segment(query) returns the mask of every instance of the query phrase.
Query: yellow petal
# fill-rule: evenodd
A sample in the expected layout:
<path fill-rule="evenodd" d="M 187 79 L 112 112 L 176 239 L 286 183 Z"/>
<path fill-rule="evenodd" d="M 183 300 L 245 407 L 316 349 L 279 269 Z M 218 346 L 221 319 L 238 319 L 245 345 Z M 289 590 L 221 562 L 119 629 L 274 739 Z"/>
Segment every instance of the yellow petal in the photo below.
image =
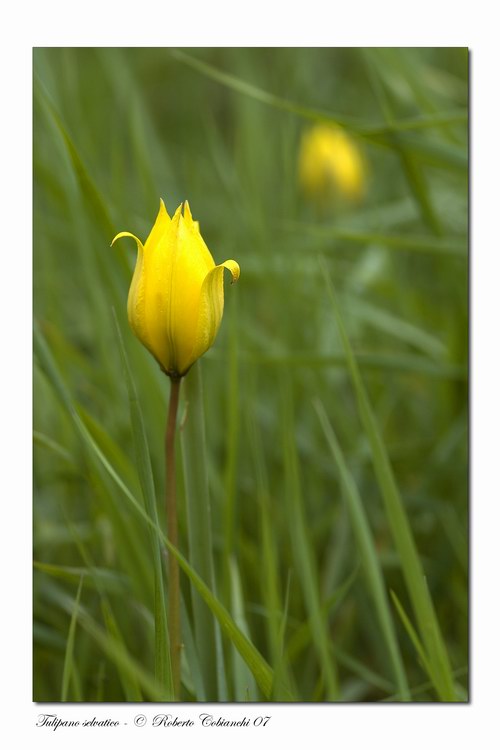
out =
<path fill-rule="evenodd" d="M 194 220 L 191 213 L 189 204 L 187 200 L 185 200 L 183 205 L 184 207 L 183 216 L 187 227 L 192 230 L 196 233 L 200 233 L 200 225 L 198 221 Z"/>
<path fill-rule="evenodd" d="M 224 307 L 224 296 L 223 277 L 225 268 L 230 271 L 233 283 L 239 279 L 240 273 L 239 265 L 233 260 L 228 260 L 215 267 L 207 274 L 202 285 L 199 303 L 196 333 L 193 347 L 189 355 L 182 364 L 186 370 L 203 354 L 208 350 L 215 340 L 221 321 Z"/>
<path fill-rule="evenodd" d="M 193 223 L 193 220 L 188 201 L 186 199 L 183 204 L 183 212 L 184 220 L 185 218 L 187 224 L 190 225 Z"/>
<path fill-rule="evenodd" d="M 362 197 L 365 188 L 366 176 L 365 164 L 362 155 L 354 141 L 342 129 L 324 125 L 316 125 L 302 136 L 299 158 L 299 180 L 306 193 L 325 203 L 334 198 L 336 192 L 354 201 Z"/>
<path fill-rule="evenodd" d="M 131 237 L 136 241 L 138 252 L 135 268 L 128 296 L 127 309 L 129 323 L 134 333 L 145 346 L 154 354 L 145 324 L 144 308 L 145 306 L 144 271 L 144 247 L 142 243 L 136 236 L 129 232 L 121 232 L 116 235 L 111 244 L 113 245 L 116 240 L 125 237 Z"/>
<path fill-rule="evenodd" d="M 187 201 L 180 205 L 171 219 L 167 212 L 163 200 L 154 225 L 144 246 L 136 236 L 128 232 L 120 232 L 113 241 L 123 237 L 131 237 L 137 242 L 138 256 L 128 298 L 128 317 L 133 332 L 153 355 L 167 374 L 176 377 L 184 375 L 196 359 L 207 350 L 214 340 L 222 317 L 224 296 L 223 283 L 223 268 L 229 268 L 234 282 L 239 276 L 239 265 L 234 261 L 227 261 L 216 268 L 212 256 L 200 234 L 198 222 L 193 220 Z"/>
<path fill-rule="evenodd" d="M 140 302 L 138 309 L 142 317 L 143 334 L 146 341 L 142 340 L 167 373 L 176 373 L 176 339 L 171 323 L 172 300 L 176 293 L 175 286 L 176 267 L 178 252 L 178 236 L 180 217 L 180 209 L 178 209 L 172 218 L 163 227 L 165 231 L 158 233 L 158 241 L 150 245 L 144 255 L 143 278 L 143 283 L 139 291 Z M 142 296 L 144 300 L 142 305 Z"/>
<path fill-rule="evenodd" d="M 116 241 L 117 240 L 124 237 L 130 237 L 134 239 L 139 247 L 143 249 L 143 247 L 142 243 L 136 236 L 129 232 L 125 231 L 118 233 L 113 239 L 111 243 L 112 247 Z"/>
<path fill-rule="evenodd" d="M 155 247 L 156 244 L 160 241 L 161 237 L 168 227 L 171 221 L 166 208 L 164 201 L 160 198 L 160 208 L 154 225 L 145 243 L 145 248 Z"/>

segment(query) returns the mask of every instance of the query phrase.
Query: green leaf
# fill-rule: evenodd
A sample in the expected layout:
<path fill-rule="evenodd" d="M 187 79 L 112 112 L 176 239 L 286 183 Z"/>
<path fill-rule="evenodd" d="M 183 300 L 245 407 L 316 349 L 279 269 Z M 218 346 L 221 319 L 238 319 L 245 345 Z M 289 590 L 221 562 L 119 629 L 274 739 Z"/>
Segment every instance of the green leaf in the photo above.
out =
<path fill-rule="evenodd" d="M 122 480 L 95 441 L 81 418 L 70 394 L 60 375 L 53 357 L 41 332 L 35 320 L 34 329 L 34 348 L 36 356 L 42 368 L 58 397 L 70 416 L 80 436 L 89 450 L 90 454 L 106 471 L 128 500 L 137 513 L 150 525 L 153 523 L 140 503 Z"/>
<path fill-rule="evenodd" d="M 359 414 L 370 445 L 373 464 L 385 506 L 385 510 L 399 556 L 408 591 L 420 632 L 435 679 L 435 686 L 440 699 L 446 701 L 455 701 L 456 697 L 448 656 L 411 528 L 394 476 L 385 445 L 379 430 L 375 416 L 345 329 L 333 284 L 324 261 L 321 257 L 320 261 L 326 283 L 357 401 Z"/>
<path fill-rule="evenodd" d="M 245 607 L 245 601 L 242 589 L 241 580 L 238 569 L 236 559 L 232 556 L 229 561 L 231 580 L 231 610 L 235 622 L 250 641 L 250 632 L 246 618 Z M 258 696 L 254 680 L 247 666 L 239 654 L 235 654 L 233 660 L 233 671 L 235 690 L 235 694 L 234 698 L 236 702 L 250 701 L 254 702 L 258 701 Z"/>
<path fill-rule="evenodd" d="M 155 676 L 159 684 L 165 685 L 164 700 L 173 700 L 173 688 L 169 646 L 169 639 L 162 562 L 162 549 L 157 535 L 154 531 L 153 526 L 158 526 L 158 519 L 156 503 L 156 496 L 147 439 L 141 410 L 135 386 L 130 369 L 119 324 L 114 309 L 113 312 L 129 400 L 130 416 L 135 448 L 137 466 L 145 507 L 152 524 L 150 528 L 151 551 L 154 573 L 155 654 Z"/>
<path fill-rule="evenodd" d="M 107 207 L 98 189 L 89 174 L 71 137 L 50 98 L 41 80 L 37 76 L 35 79 L 34 94 L 37 100 L 57 131 L 66 148 L 83 194 L 88 201 L 93 213 L 107 235 L 112 239 L 114 228 Z"/>
<path fill-rule="evenodd" d="M 71 618 L 65 653 L 61 694 L 61 701 L 65 703 L 68 699 L 69 682 L 72 676 L 72 672 L 74 668 L 74 663 L 73 659 L 77 616 L 80 600 L 83 584 L 83 575 L 81 575 L 72 613 Z"/>
<path fill-rule="evenodd" d="M 84 586 L 91 586 L 110 593 L 117 593 L 122 596 L 126 594 L 130 587 L 126 577 L 112 570 L 101 568 L 92 567 L 90 570 L 83 567 L 59 565 L 35 561 L 34 568 L 55 577 L 72 583 L 76 583 L 82 580 Z"/>
<path fill-rule="evenodd" d="M 90 636 L 106 656 L 115 664 L 117 668 L 132 681 L 138 683 L 150 700 L 159 702 L 163 701 L 164 687 L 151 677 L 138 661 L 130 655 L 122 639 L 118 639 L 99 625 L 86 608 L 80 604 L 76 608 L 72 598 L 60 589 L 54 588 L 50 591 L 50 597 L 55 604 L 70 614 L 76 613 L 75 617 L 77 622 Z"/>
<path fill-rule="evenodd" d="M 317 398 L 314 403 L 328 443 L 336 464 L 344 490 L 352 526 L 359 551 L 371 597 L 372 597 L 380 627 L 390 659 L 395 680 L 403 700 L 410 701 L 410 695 L 405 671 L 389 607 L 382 570 L 376 551 L 375 544 L 365 509 L 354 480 L 348 468 L 337 438 L 321 401 Z"/>
<path fill-rule="evenodd" d="M 330 644 L 330 635 L 326 620 L 322 613 L 316 557 L 313 550 L 310 537 L 307 533 L 308 527 L 305 516 L 304 498 L 302 491 L 295 435 L 295 427 L 293 418 L 291 393 L 287 381 L 282 392 L 286 393 L 284 406 L 283 431 L 283 452 L 284 456 L 286 505 L 291 539 L 295 562 L 295 572 L 299 579 L 311 623 L 311 629 L 314 636 L 314 642 L 321 673 L 326 684 L 328 701 L 339 700 L 339 689 L 337 668 Z"/>
<path fill-rule="evenodd" d="M 203 396 L 201 373 L 201 363 L 197 361 L 183 381 L 182 388 L 186 404 L 186 418 L 181 429 L 181 442 L 186 502 L 189 551 L 189 559 L 192 566 L 198 573 L 203 573 L 211 588 L 215 593 L 215 583 L 212 541 L 212 524 L 210 508 Z M 198 657 L 205 684 L 205 690 L 208 700 L 227 700 L 227 690 L 223 652 L 218 628 L 204 602 L 195 592 L 192 598 L 194 623 L 193 628 Z"/>
<path fill-rule="evenodd" d="M 427 657 L 423 646 L 413 626 L 402 605 L 394 591 L 392 589 L 390 593 L 402 622 L 416 650 L 422 665 L 431 679 L 431 684 L 436 684 L 436 678 L 433 674 L 432 666 Z"/>
<path fill-rule="evenodd" d="M 338 240 L 356 245 L 366 246 L 371 244 L 378 245 L 397 251 L 413 252 L 424 255 L 441 257 L 460 258 L 467 260 L 467 237 L 449 237 L 443 238 L 432 236 L 405 234 L 386 234 L 371 230 L 358 230 L 347 227 L 298 223 L 289 223 L 284 224 L 285 229 L 295 234 L 300 233 L 326 240 Z"/>
<path fill-rule="evenodd" d="M 273 682 L 273 671 L 254 646 L 241 631 L 225 608 L 217 599 L 203 580 L 182 555 L 167 539 L 159 527 L 130 492 L 91 437 L 78 415 L 72 403 L 71 398 L 58 372 L 49 350 L 39 330 L 35 326 L 35 351 L 56 392 L 68 410 L 78 431 L 90 450 L 92 455 L 100 462 L 122 491 L 125 497 L 139 516 L 155 531 L 159 538 L 178 560 L 180 565 L 219 622 L 223 632 L 228 636 L 250 668 L 261 690 L 267 698 L 271 695 Z M 116 656 L 116 650 L 113 645 L 112 653 Z"/>
<path fill-rule="evenodd" d="M 366 138 L 380 138 L 400 131 L 417 130 L 438 127 L 448 123 L 467 122 L 468 112 L 462 109 L 434 115 L 424 115 L 391 123 L 373 124 L 354 120 L 338 113 L 307 107 L 282 97 L 277 96 L 234 75 L 221 70 L 198 58 L 179 49 L 171 49 L 170 54 L 176 59 L 209 78 L 233 90 L 274 108 L 290 112 L 302 117 L 316 121 L 329 122 L 335 125 L 339 125 L 350 131 Z"/>
<path fill-rule="evenodd" d="M 166 544 L 169 550 L 177 559 L 181 568 L 185 573 L 217 619 L 222 630 L 234 645 L 250 669 L 257 683 L 265 698 L 269 699 L 272 692 L 274 675 L 272 669 L 252 643 L 236 624 L 227 610 L 213 594 L 209 588 L 184 557 L 166 538 Z"/>

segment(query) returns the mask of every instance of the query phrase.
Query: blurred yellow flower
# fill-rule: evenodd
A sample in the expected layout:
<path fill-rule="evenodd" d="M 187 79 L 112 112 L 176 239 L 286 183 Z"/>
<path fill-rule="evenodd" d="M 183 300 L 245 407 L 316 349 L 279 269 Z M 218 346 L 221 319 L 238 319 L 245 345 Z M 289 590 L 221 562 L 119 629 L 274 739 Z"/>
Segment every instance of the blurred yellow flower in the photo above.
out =
<path fill-rule="evenodd" d="M 187 200 L 180 205 L 171 219 L 162 199 L 158 215 L 145 245 L 134 235 L 128 232 L 121 232 L 114 237 L 112 244 L 121 237 L 132 237 L 137 242 L 138 256 L 128 296 L 128 319 L 134 334 L 156 359 L 165 373 L 176 380 L 185 375 L 194 362 L 206 352 L 214 342 L 223 315 L 224 297 L 223 276 L 225 267 L 231 272 L 233 282 L 238 280 L 240 273 L 239 265 L 232 259 L 216 265 L 200 233 L 198 222 L 193 220 Z"/>
<path fill-rule="evenodd" d="M 301 141 L 298 164 L 299 181 L 306 194 L 324 209 L 338 194 L 351 201 L 358 201 L 364 194 L 366 182 L 366 169 L 361 153 L 356 145 L 346 132 L 339 128 L 321 124 L 314 126 L 304 133 Z"/>

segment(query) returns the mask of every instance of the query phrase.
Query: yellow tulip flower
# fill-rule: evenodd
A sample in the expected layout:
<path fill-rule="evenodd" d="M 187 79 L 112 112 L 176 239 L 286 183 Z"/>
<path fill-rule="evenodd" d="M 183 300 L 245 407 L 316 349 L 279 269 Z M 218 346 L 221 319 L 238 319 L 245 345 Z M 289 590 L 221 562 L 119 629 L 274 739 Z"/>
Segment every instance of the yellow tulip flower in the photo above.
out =
<path fill-rule="evenodd" d="M 226 267 L 232 274 L 232 283 L 238 280 L 240 273 L 239 265 L 231 259 L 217 266 L 200 233 L 199 223 L 193 220 L 187 200 L 180 205 L 171 219 L 162 199 L 158 215 L 145 245 L 131 232 L 121 232 L 114 237 L 112 244 L 121 237 L 131 237 L 136 241 L 138 250 L 137 260 L 128 296 L 128 319 L 134 334 L 156 359 L 165 373 L 175 380 L 185 375 L 194 362 L 206 352 L 214 342 L 222 318 L 224 302 L 223 274 Z"/>
<path fill-rule="evenodd" d="M 360 152 L 353 140 L 340 128 L 322 124 L 318 124 L 309 129 L 302 137 L 299 154 L 298 169 L 299 182 L 306 193 L 324 208 L 338 194 L 352 201 L 359 200 L 365 191 L 366 171 L 364 162 Z"/>

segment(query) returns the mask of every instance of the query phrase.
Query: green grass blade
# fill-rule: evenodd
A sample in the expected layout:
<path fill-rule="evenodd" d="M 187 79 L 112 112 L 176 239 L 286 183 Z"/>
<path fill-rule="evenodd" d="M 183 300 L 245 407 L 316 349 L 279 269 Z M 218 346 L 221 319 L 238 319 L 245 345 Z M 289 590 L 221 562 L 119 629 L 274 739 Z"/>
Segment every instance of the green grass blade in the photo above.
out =
<path fill-rule="evenodd" d="M 356 352 L 356 358 L 358 362 L 364 369 L 412 373 L 440 379 L 456 381 L 464 381 L 467 377 L 467 370 L 460 365 L 436 362 L 420 355 L 416 355 L 404 353 L 386 353 Z M 318 354 L 314 352 L 301 352 L 282 354 L 270 354 L 266 351 L 242 352 L 242 360 L 260 365 L 273 366 L 279 365 L 284 368 L 298 367 L 321 368 L 346 367 L 346 362 L 344 354 Z"/>
<path fill-rule="evenodd" d="M 140 682 L 135 672 L 120 662 L 116 664 L 127 702 L 141 702 L 143 698 L 140 688 Z M 126 641 L 120 629 L 116 618 L 107 597 L 101 597 L 101 609 L 107 632 L 114 643 L 121 647 L 124 653 L 127 651 L 127 646 Z M 157 684 L 162 685 L 159 681 Z"/>
<path fill-rule="evenodd" d="M 56 395 L 68 413 L 79 436 L 86 447 L 91 464 L 98 482 L 99 495 L 104 501 L 122 541 L 121 549 L 128 551 L 124 557 L 134 563 L 130 569 L 135 579 L 136 584 L 142 591 L 150 582 L 150 569 L 147 558 L 141 545 L 137 527 L 134 518 L 124 510 L 117 497 L 110 492 L 105 480 L 109 477 L 127 499 L 130 509 L 141 516 L 144 522 L 154 529 L 155 525 L 150 518 L 143 506 L 117 472 L 108 457 L 97 443 L 86 426 L 62 378 L 55 360 L 38 326 L 35 321 L 34 332 L 34 348 L 37 361 Z"/>
<path fill-rule="evenodd" d="M 180 49 L 173 49 L 169 52 L 174 58 L 209 78 L 235 91 L 262 103 L 280 110 L 287 111 L 310 120 L 329 122 L 343 127 L 366 138 L 381 138 L 400 131 L 419 130 L 437 127 L 447 124 L 466 122 L 468 115 L 467 111 L 462 109 L 433 115 L 423 115 L 394 122 L 374 125 L 356 121 L 343 115 L 327 111 L 304 106 L 300 104 L 275 95 L 218 68 Z"/>
<path fill-rule="evenodd" d="M 94 440 L 83 422 L 61 377 L 53 357 L 37 324 L 35 322 L 34 333 L 34 348 L 36 356 L 42 368 L 58 397 L 67 410 L 79 434 L 88 448 L 90 453 L 103 467 L 128 500 L 137 513 L 151 526 L 153 523 L 140 503 L 122 480 Z"/>
<path fill-rule="evenodd" d="M 379 428 L 344 326 L 333 285 L 324 260 L 320 259 L 350 374 L 356 396 L 360 417 L 370 444 L 373 463 L 379 486 L 384 500 L 386 513 L 401 562 L 403 572 L 422 640 L 425 645 L 427 656 L 431 663 L 437 682 L 436 687 L 439 697 L 445 701 L 453 701 L 456 697 L 448 655 L 436 615 L 418 552 L 406 513 Z"/>
<path fill-rule="evenodd" d="M 187 610 L 186 604 L 181 591 L 181 628 L 183 644 L 183 649 L 181 657 L 181 668 L 182 680 L 185 686 L 192 691 L 195 697 L 198 702 L 207 702 L 203 677 L 199 661 L 189 613 Z"/>
<path fill-rule="evenodd" d="M 95 52 L 99 58 L 103 74 L 108 80 L 110 89 L 114 97 L 114 105 L 118 107 L 123 100 L 127 100 L 127 116 L 126 121 L 130 147 L 129 158 L 131 167 L 136 173 L 139 192 L 146 202 L 153 206 L 157 205 L 160 193 L 155 174 L 164 174 L 167 168 L 164 151 L 156 133 L 143 88 L 137 80 L 125 49 L 97 48 Z M 116 190 L 123 191 L 125 181 L 118 178 L 123 175 L 118 172 L 114 181 Z M 118 163 L 114 171 L 124 166 Z M 122 145 L 118 144 L 118 153 Z"/>
<path fill-rule="evenodd" d="M 423 220 L 434 234 L 438 236 L 444 235 L 441 220 L 433 202 L 426 176 L 424 174 L 420 163 L 416 155 L 410 151 L 408 145 L 398 142 L 395 150 L 399 153 L 402 166 L 407 178 L 408 183 L 419 205 Z"/>
<path fill-rule="evenodd" d="M 309 614 L 320 671 L 326 686 L 326 700 L 333 701 L 339 699 L 339 690 L 337 669 L 331 648 L 327 622 L 322 612 L 320 599 L 319 582 L 315 556 L 307 532 L 308 525 L 306 519 L 300 477 L 292 409 L 291 394 L 287 392 L 283 425 L 283 446 L 285 473 L 285 486 L 287 513 L 297 575 L 301 585 L 306 607 Z"/>
<path fill-rule="evenodd" d="M 317 398 L 314 404 L 324 431 L 330 449 L 335 460 L 346 498 L 354 534 L 358 547 L 366 578 L 374 604 L 379 622 L 380 629 L 384 639 L 391 663 L 395 681 L 403 700 L 411 700 L 405 671 L 390 611 L 381 567 L 376 552 L 375 544 L 363 503 L 355 483 L 347 465 L 337 438 L 321 401 Z"/>
<path fill-rule="evenodd" d="M 68 698 L 69 685 L 73 670 L 73 659 L 75 639 L 77 616 L 83 584 L 83 574 L 80 579 L 72 613 L 65 653 L 63 672 L 61 695 L 61 701 L 66 702 Z"/>
<path fill-rule="evenodd" d="M 233 74 L 227 73 L 180 49 L 173 49 L 169 52 L 174 58 L 205 76 L 237 92 L 269 106 L 298 115 L 305 118 L 313 120 L 330 121 L 336 124 L 341 125 L 347 129 L 363 129 L 360 125 L 356 126 L 354 122 L 344 116 L 303 106 L 299 104 L 274 95 L 256 86 L 242 80 Z"/>
<path fill-rule="evenodd" d="M 239 654 L 234 654 L 233 660 L 234 698 L 235 702 L 251 701 L 255 702 L 259 700 L 254 680 L 247 666 Z M 229 561 L 231 581 L 231 609 L 235 622 L 240 628 L 243 633 L 250 639 L 250 633 L 246 619 L 244 598 L 242 589 L 241 580 L 235 558 L 233 556 Z"/>
<path fill-rule="evenodd" d="M 67 462 L 73 464 L 74 462 L 73 456 L 62 446 L 60 444 L 41 432 L 34 430 L 33 433 L 33 438 L 34 444 L 42 446 L 52 451 Z"/>
<path fill-rule="evenodd" d="M 429 690 L 433 688 L 433 682 L 428 680 L 413 687 L 412 686 L 411 693 L 413 700 L 418 696 L 429 692 Z M 453 670 L 453 677 L 456 678 L 462 677 L 467 675 L 469 670 L 467 666 Z M 395 702 L 401 699 L 398 693 L 394 693 L 383 699 L 383 702 Z M 467 701 L 467 697 L 465 694 L 462 700 Z M 457 685 L 458 688 L 462 689 L 460 685 Z"/>
<path fill-rule="evenodd" d="M 381 136 L 396 132 L 401 133 L 408 131 L 416 131 L 434 128 L 440 128 L 444 126 L 456 124 L 465 124 L 468 120 L 468 111 L 465 109 L 457 109 L 443 112 L 437 112 L 433 114 L 421 114 L 415 117 L 402 119 L 394 121 L 390 126 L 386 125 L 382 125 L 378 128 L 371 128 L 369 132 L 370 137 Z"/>
<path fill-rule="evenodd" d="M 365 302 L 358 298 L 353 297 L 349 300 L 345 298 L 340 299 L 342 304 L 346 304 L 349 313 L 356 317 L 366 324 L 384 332 L 419 350 L 424 354 L 438 361 L 444 360 L 447 355 L 446 346 L 435 336 L 409 321 L 395 315 L 376 305 Z"/>
<path fill-rule="evenodd" d="M 71 416 L 78 431 L 93 455 L 104 467 L 122 491 L 134 510 L 151 528 L 155 529 L 160 539 L 177 558 L 181 567 L 194 585 L 196 589 L 217 619 L 223 631 L 235 646 L 251 670 L 259 687 L 267 699 L 271 695 L 273 682 L 273 671 L 254 646 L 239 629 L 226 609 L 218 600 L 203 580 L 176 548 L 172 546 L 158 526 L 124 484 L 85 428 L 73 404 L 70 396 L 61 378 L 50 352 L 40 331 L 35 327 L 34 339 L 36 356 L 59 397 Z"/>
<path fill-rule="evenodd" d="M 291 686 L 293 682 L 288 663 L 285 657 L 284 650 L 287 616 L 288 592 L 285 607 L 280 593 L 282 589 L 279 572 L 279 552 L 276 548 L 271 515 L 271 504 L 268 474 L 262 448 L 263 443 L 253 408 L 247 414 L 251 453 L 253 460 L 253 470 L 256 477 L 257 493 L 256 501 L 258 505 L 261 531 L 261 545 L 262 573 L 260 577 L 263 601 L 267 611 L 266 630 L 271 658 L 271 663 L 275 673 L 275 686 L 273 692 L 273 700 L 279 701 L 289 699 L 290 694 L 297 700 L 296 688 Z M 252 400 L 257 398 L 256 391 L 252 387 Z"/>
<path fill-rule="evenodd" d="M 421 167 L 412 151 L 398 134 L 394 134 L 391 139 L 393 148 L 398 155 L 410 189 L 419 206 L 422 218 L 432 232 L 437 235 L 442 235 L 441 223 L 432 202 L 426 180 L 422 172 Z M 392 104 L 386 90 L 384 81 L 378 67 L 376 53 L 369 50 L 363 50 L 366 61 L 366 66 L 372 85 L 372 89 L 378 101 L 386 123 L 390 126 L 393 120 Z"/>
<path fill-rule="evenodd" d="M 217 618 L 222 630 L 239 652 L 250 669 L 257 683 L 265 698 L 269 699 L 272 693 L 274 675 L 272 669 L 253 644 L 236 624 L 227 610 L 213 594 L 207 585 L 179 551 L 166 539 L 164 540 L 169 550 L 177 559 L 181 568 L 188 577 L 213 614 Z"/>
<path fill-rule="evenodd" d="M 133 458 L 129 458 L 123 450 L 117 439 L 105 429 L 103 425 L 99 424 L 95 417 L 80 404 L 77 407 L 78 413 L 83 423 L 94 441 L 101 451 L 107 458 L 118 474 L 135 496 L 140 494 L 141 490 L 140 481 L 138 481 L 138 473 Z"/>
<path fill-rule="evenodd" d="M 351 588 L 358 574 L 358 568 L 355 568 L 345 581 L 324 601 L 321 607 L 322 615 L 325 619 L 337 610 Z M 297 629 L 287 643 L 287 651 L 291 660 L 295 660 L 300 653 L 314 637 L 314 632 L 312 628 L 311 617 Z M 336 646 L 330 642 L 330 646 L 336 654 Z"/>
<path fill-rule="evenodd" d="M 126 652 L 127 650 L 126 641 L 121 631 L 106 592 L 102 586 L 101 579 L 96 573 L 96 568 L 93 562 L 90 554 L 86 546 L 80 538 L 74 525 L 66 514 L 66 522 L 73 538 L 76 546 L 87 568 L 88 575 L 92 576 L 93 582 L 100 597 L 100 606 L 107 632 L 112 640 L 118 644 Z M 143 697 L 139 687 L 139 681 L 131 670 L 123 666 L 120 662 L 115 662 L 125 696 L 127 701 L 141 701 Z"/>
<path fill-rule="evenodd" d="M 93 587 L 100 591 L 117 594 L 124 596 L 128 594 L 130 587 L 126 577 L 112 570 L 93 567 L 89 569 L 82 567 L 57 565 L 34 560 L 33 564 L 35 569 L 46 573 L 61 580 L 69 582 L 73 584 L 77 583 L 82 579 L 83 585 Z"/>
<path fill-rule="evenodd" d="M 225 555 L 228 557 L 234 553 L 235 523 L 235 511 L 237 480 L 237 462 L 241 431 L 239 421 L 240 390 L 238 364 L 238 353 L 237 296 L 232 294 L 230 299 L 231 315 L 229 319 L 230 334 L 229 343 L 229 361 L 227 399 L 226 461 L 224 481 L 225 498 L 224 509 L 225 522 L 224 527 L 225 541 Z"/>
<path fill-rule="evenodd" d="M 391 590 L 390 594 L 402 623 L 420 659 L 421 663 L 431 680 L 431 684 L 435 686 L 436 684 L 436 678 L 433 673 L 432 665 L 427 657 L 423 646 L 411 622 L 395 592 Z"/>
<path fill-rule="evenodd" d="M 405 234 L 386 234 L 370 230 L 358 230 L 347 227 L 331 226 L 322 226 L 297 222 L 293 223 L 289 222 L 283 226 L 286 230 L 295 234 L 302 233 L 325 240 L 338 240 L 356 245 L 364 246 L 374 244 L 396 251 L 404 251 L 413 252 L 423 255 L 467 259 L 467 237 L 449 237 L 443 238 L 432 236 Z M 336 245 L 332 245 L 332 251 L 336 251 Z"/>
<path fill-rule="evenodd" d="M 138 472 L 144 501 L 147 512 L 153 524 L 158 526 L 158 519 L 156 503 L 156 496 L 146 433 L 142 413 L 127 357 L 119 324 L 113 309 L 116 328 L 129 400 L 130 416 L 134 442 Z M 151 549 L 154 575 L 155 657 L 155 676 L 159 684 L 165 685 L 165 700 L 171 700 L 173 696 L 173 688 L 169 646 L 169 642 L 162 560 L 162 551 L 159 540 L 152 527 L 150 529 Z"/>
<path fill-rule="evenodd" d="M 101 312 L 101 318 L 105 308 L 104 297 L 98 293 L 98 285 L 94 282 L 97 275 L 105 280 L 108 296 L 112 295 L 117 304 L 121 297 L 121 291 L 119 282 L 120 274 L 125 277 L 130 276 L 130 269 L 126 254 L 120 253 L 113 259 L 105 251 L 117 231 L 105 202 L 62 118 L 56 109 L 41 80 L 35 75 L 34 88 L 35 102 L 39 105 L 60 144 L 66 156 L 66 166 L 71 173 L 71 189 L 67 194 L 76 242 L 81 254 L 81 265 L 83 278 L 93 305 Z M 96 337 L 101 338 L 101 332 L 97 330 Z"/>
<path fill-rule="evenodd" d="M 96 622 L 95 618 L 80 603 L 76 611 L 76 618 L 80 626 L 88 633 L 108 659 L 116 665 L 117 669 L 127 675 L 131 681 L 136 681 L 150 700 L 159 702 L 163 700 L 164 688 L 156 682 L 135 658 L 131 656 L 122 640 L 117 640 L 109 632 Z M 74 602 L 63 590 L 53 590 L 50 595 L 56 605 L 69 614 L 73 614 Z"/>
<path fill-rule="evenodd" d="M 184 469 L 190 564 L 199 573 L 203 573 L 211 589 L 215 591 L 215 585 L 212 543 L 212 525 L 210 507 L 203 398 L 201 374 L 201 363 L 197 362 L 182 383 L 182 392 L 187 404 L 187 415 L 181 431 L 181 444 Z M 194 591 L 192 599 L 194 622 L 194 636 L 208 700 L 227 700 L 227 690 L 222 648 L 217 626 L 205 602 Z"/>
<path fill-rule="evenodd" d="M 411 134 L 399 134 L 398 139 L 400 144 L 411 151 L 413 155 L 431 166 L 435 166 L 455 172 L 463 177 L 467 177 L 469 164 L 468 154 L 465 149 L 456 147 L 448 144 L 426 140 L 416 137 Z M 391 146 L 386 141 L 382 141 L 380 145 Z"/>
<path fill-rule="evenodd" d="M 94 215 L 106 234 L 111 239 L 114 233 L 114 226 L 105 203 L 98 189 L 89 174 L 80 156 L 78 151 L 61 118 L 49 97 L 41 80 L 36 77 L 34 88 L 34 95 L 44 111 L 58 132 L 66 148 L 83 195 L 85 196 Z"/>
<path fill-rule="evenodd" d="M 363 681 L 377 689 L 386 693 L 391 693 L 394 689 L 394 684 L 390 681 L 375 672 L 359 660 L 355 658 L 338 647 L 334 647 L 334 652 L 338 663 L 344 666 L 353 674 L 357 676 Z M 407 700 L 398 693 L 398 700 Z"/>

